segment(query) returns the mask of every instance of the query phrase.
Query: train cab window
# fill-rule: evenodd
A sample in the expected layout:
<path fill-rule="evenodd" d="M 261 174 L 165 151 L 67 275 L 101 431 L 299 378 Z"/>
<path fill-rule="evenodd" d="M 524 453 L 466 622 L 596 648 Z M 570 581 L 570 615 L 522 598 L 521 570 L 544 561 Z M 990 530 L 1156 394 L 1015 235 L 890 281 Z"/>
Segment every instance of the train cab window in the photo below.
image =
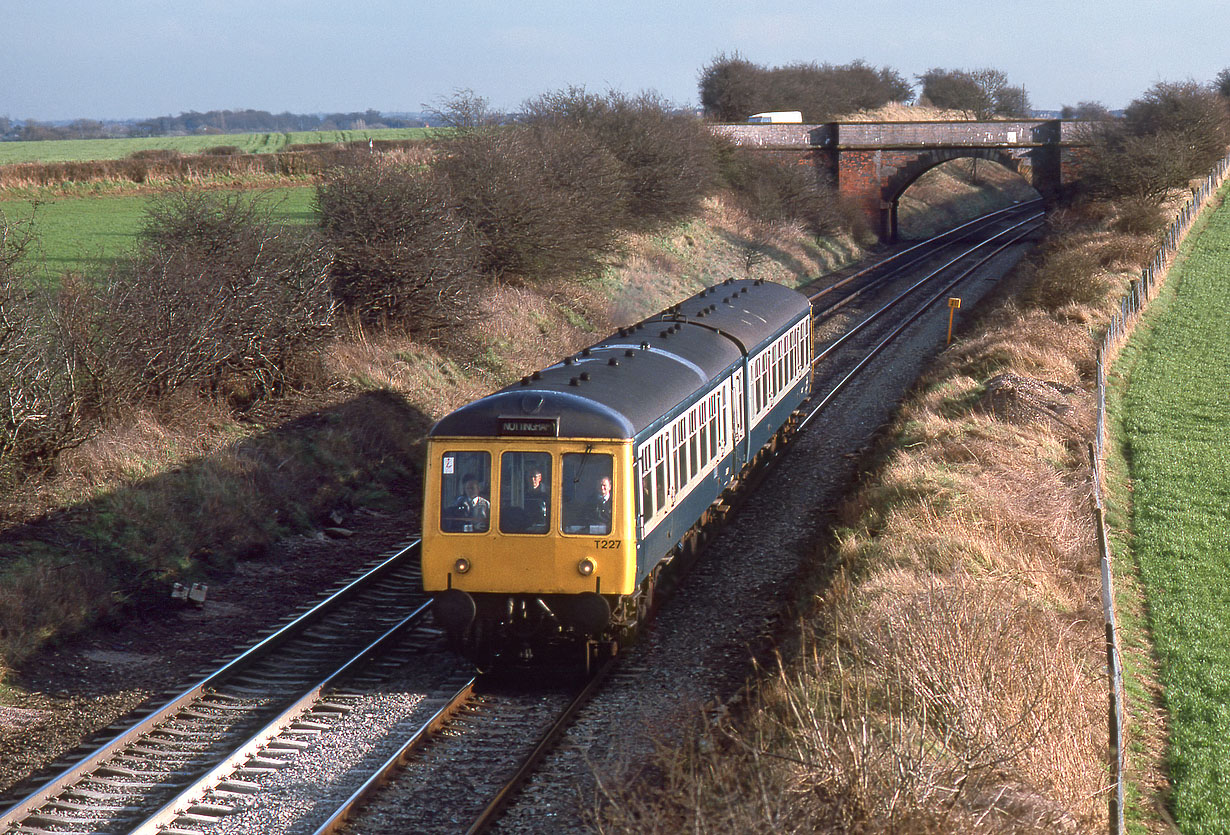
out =
<path fill-rule="evenodd" d="M 545 533 L 549 530 L 552 485 L 551 454 L 546 452 L 506 452 L 501 455 L 500 464 L 499 528 L 502 533 Z"/>
<path fill-rule="evenodd" d="M 561 519 L 561 531 L 566 534 L 609 535 L 612 530 L 612 513 L 615 500 L 613 490 L 613 460 L 612 455 L 586 452 L 582 453 L 565 453 L 562 458 L 560 491 L 562 504 Z"/>
<path fill-rule="evenodd" d="M 447 532 L 481 533 L 488 531 L 490 524 L 490 484 L 491 462 L 489 453 L 476 451 L 446 451 L 442 457 L 440 489 L 441 530 Z"/>

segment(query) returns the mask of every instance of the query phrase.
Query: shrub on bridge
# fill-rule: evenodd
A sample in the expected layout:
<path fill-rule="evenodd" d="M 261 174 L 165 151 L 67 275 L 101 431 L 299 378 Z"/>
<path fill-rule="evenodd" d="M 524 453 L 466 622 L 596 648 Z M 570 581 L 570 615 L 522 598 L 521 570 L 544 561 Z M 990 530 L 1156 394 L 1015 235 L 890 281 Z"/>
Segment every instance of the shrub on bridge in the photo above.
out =
<path fill-rule="evenodd" d="M 700 81 L 700 99 L 706 116 L 717 121 L 740 122 L 759 111 L 801 110 L 805 122 L 820 122 L 860 110 L 876 108 L 892 102 L 906 102 L 914 96 L 912 86 L 896 71 L 887 67 L 877 69 L 860 60 L 845 65 L 821 64 L 800 62 L 782 67 L 766 68 L 747 61 L 736 55 L 719 54 L 703 69 Z"/>

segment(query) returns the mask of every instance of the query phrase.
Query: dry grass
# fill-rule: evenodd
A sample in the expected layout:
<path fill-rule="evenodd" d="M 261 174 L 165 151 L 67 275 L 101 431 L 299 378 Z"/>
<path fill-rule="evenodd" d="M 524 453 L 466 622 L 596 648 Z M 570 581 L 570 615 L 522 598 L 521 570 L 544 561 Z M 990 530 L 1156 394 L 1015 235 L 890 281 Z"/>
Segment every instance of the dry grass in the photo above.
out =
<path fill-rule="evenodd" d="M 834 544 L 818 547 L 810 582 L 812 603 L 803 613 L 804 634 L 777 669 L 759 677 L 737 719 L 722 727 L 706 726 L 684 750 L 664 753 L 652 769 L 665 792 L 611 792 L 603 813 L 604 831 L 879 832 L 1085 832 L 1103 830 L 1107 822 L 1107 692 L 1099 574 L 1089 503 L 1088 441 L 1092 438 L 1094 333 L 1116 306 L 1123 282 L 1151 251 L 1154 233 L 1130 236 L 1111 205 L 1070 211 L 1055 224 L 1059 235 L 1005 284 L 1017 289 L 939 358 L 904 405 L 868 465 L 870 473 L 840 509 Z"/>

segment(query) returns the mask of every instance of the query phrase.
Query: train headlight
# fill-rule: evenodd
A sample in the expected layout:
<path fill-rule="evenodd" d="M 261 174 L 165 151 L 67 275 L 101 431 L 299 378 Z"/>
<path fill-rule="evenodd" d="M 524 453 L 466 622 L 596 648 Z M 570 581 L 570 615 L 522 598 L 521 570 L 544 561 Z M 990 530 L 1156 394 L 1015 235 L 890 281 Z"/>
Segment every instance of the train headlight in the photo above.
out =
<path fill-rule="evenodd" d="M 459 574 L 465 574 L 470 570 L 471 564 L 469 560 L 463 557 L 456 560 L 454 567 L 455 572 Z"/>
<path fill-rule="evenodd" d="M 584 558 L 578 563 L 577 568 L 579 574 L 586 577 L 590 576 L 594 573 L 596 566 L 593 560 L 589 558 Z"/>

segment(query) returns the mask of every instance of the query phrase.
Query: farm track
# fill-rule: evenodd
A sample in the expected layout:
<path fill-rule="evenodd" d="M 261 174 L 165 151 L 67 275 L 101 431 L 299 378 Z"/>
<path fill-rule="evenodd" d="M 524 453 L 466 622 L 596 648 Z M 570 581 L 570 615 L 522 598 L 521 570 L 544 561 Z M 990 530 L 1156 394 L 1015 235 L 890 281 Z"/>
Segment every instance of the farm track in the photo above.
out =
<path fill-rule="evenodd" d="M 550 745 L 534 743 L 559 723 L 582 725 L 562 747 L 573 754 L 596 742 L 589 726 L 608 724 L 620 708 L 601 703 L 576 715 L 576 686 L 502 687 L 488 680 L 475 687 L 441 649 L 438 635 L 428 628 L 391 653 L 367 648 L 360 654 L 369 671 L 347 681 L 310 684 L 300 667 L 320 668 L 309 645 L 269 666 L 267 673 L 227 679 L 154 742 L 149 737 L 104 767 L 110 770 L 59 794 L 57 801 L 39 807 L 16 832 L 37 830 L 111 832 L 148 831 L 227 833 L 333 831 L 391 832 L 478 831 L 493 824 L 509 831 L 528 831 L 526 821 L 557 821 L 562 829 L 582 828 L 575 783 L 594 774 L 577 775 L 576 764 L 543 768 L 503 817 L 499 814 L 526 775 L 519 763 L 531 754 L 545 755 Z M 900 268 L 865 269 L 843 280 L 844 302 L 829 304 L 833 287 L 816 293 L 818 342 L 822 325 L 861 337 L 841 337 L 822 354 L 816 388 L 843 375 L 840 385 L 854 378 L 893 337 L 884 321 L 919 317 L 963 278 L 940 278 L 940 273 L 969 273 L 968 260 L 985 260 L 989 255 L 925 255 L 916 248 L 890 258 Z M 636 649 L 616 662 L 612 681 L 616 706 L 663 671 Z M 921 302 L 922 282 L 900 278 L 903 271 L 917 271 L 919 257 L 950 261 L 929 280 L 944 283 Z M 348 813 L 335 810 L 386 779 L 391 780 L 361 812 L 351 829 L 338 829 Z M 342 618 L 338 627 L 358 641 L 397 619 L 390 614 L 360 625 L 358 617 Z M 899 292 L 903 283 L 912 283 L 909 318 L 896 311 L 905 298 L 871 311 L 870 299 Z M 404 616 L 415 579 L 405 576 L 399 592 L 388 593 Z M 149 763 L 171 749 L 177 752 L 153 784 Z M 273 702 L 290 690 L 312 691 L 303 705 Z M 205 771 L 208 783 L 184 789 L 185 776 Z M 309 788 L 309 798 L 290 799 L 292 785 Z M 232 763 L 217 755 L 222 747 L 239 750 Z M 91 804 L 107 807 L 100 818 L 86 818 Z M 822 406 L 835 398 L 838 388 L 826 388 Z M 385 716 L 364 728 L 364 717 Z M 11 825 L 16 806 L 0 822 Z M 802 422 L 810 422 L 821 410 L 817 406 Z M 211 730 L 220 719 L 225 731 Z M 213 741 L 223 734 L 232 742 Z"/>

